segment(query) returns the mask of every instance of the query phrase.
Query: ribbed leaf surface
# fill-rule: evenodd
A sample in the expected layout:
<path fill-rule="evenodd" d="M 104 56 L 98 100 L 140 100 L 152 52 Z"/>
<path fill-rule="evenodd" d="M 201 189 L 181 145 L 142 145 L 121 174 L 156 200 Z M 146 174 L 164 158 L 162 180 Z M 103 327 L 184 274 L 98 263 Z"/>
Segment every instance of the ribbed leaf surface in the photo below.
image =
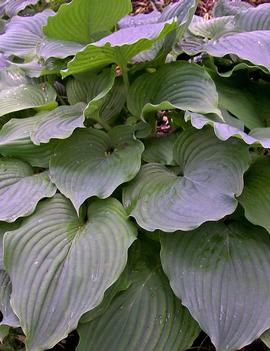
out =
<path fill-rule="evenodd" d="M 176 165 L 176 162 L 174 160 L 173 149 L 178 135 L 177 133 L 173 133 L 168 135 L 152 137 L 144 140 L 145 150 L 142 157 L 145 162 L 152 163 L 158 163 L 166 165 Z"/>
<path fill-rule="evenodd" d="M 70 4 L 62 5 L 57 13 L 54 17 L 50 17 L 48 21 L 48 25 L 44 28 L 44 32 L 50 37 L 62 40 L 74 41 L 78 42 L 87 43 L 91 42 L 97 36 L 104 32 L 105 33 L 111 31 L 114 27 L 118 20 L 132 11 L 131 0 L 90 0 L 73 0 Z"/>
<path fill-rule="evenodd" d="M 58 104 L 55 101 L 56 93 L 52 86 L 47 83 L 35 84 L 31 84 L 31 82 L 27 84 L 21 84 L 17 86 L 7 87 L 0 91 L 0 116 L 13 112 L 23 110 L 30 108 L 45 108 L 49 109 L 54 107 Z"/>
<path fill-rule="evenodd" d="M 231 351 L 238 350 L 258 338 L 270 325 L 270 318 L 269 314 L 270 304 L 269 296 L 270 292 L 269 280 L 270 276 L 269 268 L 270 260 L 270 236 L 265 230 L 247 223 L 234 223 L 227 225 L 220 223 L 207 224 L 192 232 L 178 232 L 168 235 L 162 235 L 161 243 L 162 247 L 161 258 L 163 267 L 169 278 L 171 286 L 175 294 L 181 299 L 183 304 L 188 308 L 191 314 L 199 323 L 202 328 L 210 337 L 215 346 L 217 351 Z"/>
<path fill-rule="evenodd" d="M 38 3 L 38 0 L 8 0 L 5 6 L 5 13 L 10 17 L 12 17 L 28 6 L 30 5 L 34 5 Z"/>
<path fill-rule="evenodd" d="M 51 183 L 47 172 L 35 174 L 30 166 L 26 163 L 22 161 L 13 159 L 0 159 L 0 221 L 13 222 L 20 217 L 29 215 L 34 211 L 37 204 L 43 197 L 51 197 L 55 194 L 56 190 L 55 186 Z"/>
<path fill-rule="evenodd" d="M 122 206 L 117 200 L 113 199 L 93 201 L 88 209 L 88 215 L 86 223 L 77 217 L 75 210 L 69 201 L 59 194 L 52 199 L 42 202 L 38 207 L 35 214 L 25 220 L 18 230 L 5 234 L 4 243 L 5 266 L 12 280 L 12 293 L 11 302 L 15 312 L 19 317 L 23 331 L 26 335 L 26 346 L 28 351 L 49 349 L 75 329 L 82 314 L 94 308 L 101 302 L 105 290 L 116 281 L 126 265 L 128 248 L 135 239 L 135 231 L 133 225 L 129 223 Z"/>
<path fill-rule="evenodd" d="M 238 55 L 237 56 L 242 59 L 247 60 L 256 65 L 264 67 L 269 71 L 270 69 L 270 30 L 255 30 L 257 31 L 239 33 L 223 36 L 216 40 L 212 40 L 207 43 L 202 49 L 212 56 L 221 57 L 230 54 Z"/>
<path fill-rule="evenodd" d="M 124 205 L 142 228 L 151 231 L 158 229 L 169 232 L 177 230 L 191 230 L 208 221 L 218 220 L 236 210 L 237 202 L 234 196 L 241 194 L 243 187 L 243 173 L 247 170 L 249 161 L 247 147 L 236 140 L 221 142 L 214 136 L 211 130 L 196 131 L 189 129 L 181 134 L 174 146 L 174 159 L 179 166 L 178 171 L 174 172 L 161 164 L 151 163 L 143 166 L 137 177 L 124 189 L 123 200 Z"/>
<path fill-rule="evenodd" d="M 158 110 L 173 109 L 191 110 L 195 112 L 210 113 L 219 113 L 218 106 L 218 97 L 214 83 L 211 78 L 205 70 L 197 65 L 192 64 L 185 62 L 175 62 L 163 66 L 156 72 L 152 74 L 148 73 L 141 75 L 131 86 L 127 102 L 130 112 L 137 117 L 142 116 Z"/>
<path fill-rule="evenodd" d="M 111 304 L 107 311 L 100 317 L 89 323 L 79 325 L 78 331 L 80 336 L 80 343 L 78 347 L 78 351 L 123 351 L 127 350 L 132 351 L 182 351 L 189 347 L 199 332 L 199 328 L 186 309 L 181 304 L 179 300 L 174 296 L 164 275 L 159 269 L 153 270 L 145 268 L 146 270 L 135 273 L 132 278 L 132 282 L 130 288 L 116 297 Z"/>
<path fill-rule="evenodd" d="M 61 106 L 49 112 L 40 113 L 40 117 L 34 127 L 30 137 L 34 144 L 39 145 L 42 143 L 48 143 L 52 138 L 59 139 L 64 139 L 69 137 L 73 132 L 77 128 L 84 128 L 84 118 L 83 111 L 86 105 L 82 103 L 80 103 L 70 106 Z"/>
<path fill-rule="evenodd" d="M 270 160 L 267 158 L 258 158 L 251 166 L 247 172 L 245 176 L 245 187 L 243 192 L 239 199 L 239 201 L 245 210 L 245 215 L 249 221 L 257 225 L 263 226 L 270 233 L 270 220 L 269 216 L 270 196 Z"/>
<path fill-rule="evenodd" d="M 144 149 L 143 144 L 133 137 L 133 128 L 126 126 L 120 126 L 115 128 L 108 134 L 102 131 L 94 129 L 78 130 L 67 140 L 60 143 L 51 159 L 50 166 L 50 177 L 57 187 L 66 197 L 70 198 L 76 209 L 78 211 L 82 203 L 89 197 L 94 196 L 101 198 L 109 197 L 119 185 L 132 179 L 139 171 L 141 164 L 141 155 Z"/>
<path fill-rule="evenodd" d="M 61 72 L 64 77 L 68 75 L 95 69 L 100 69 L 112 63 L 115 63 L 121 66 L 125 66 L 134 56 L 143 51 L 150 49 L 152 45 L 164 38 L 171 31 L 176 28 L 176 24 L 174 20 L 153 24 L 148 24 L 139 27 L 125 28 L 119 30 L 111 34 L 92 44 L 90 44 L 83 50 L 78 52 L 73 60 L 69 62 L 66 70 Z"/>
<path fill-rule="evenodd" d="M 33 166 L 47 168 L 49 163 L 49 160 L 54 149 L 58 142 L 54 140 L 47 144 L 39 145 L 41 146 L 34 145 L 30 138 L 31 135 L 35 128 L 36 124 L 40 121 L 41 117 L 39 113 L 36 116 L 27 118 L 12 119 L 5 124 L 0 131 L 0 153 L 4 156 L 13 157 L 21 159 L 26 161 Z"/>

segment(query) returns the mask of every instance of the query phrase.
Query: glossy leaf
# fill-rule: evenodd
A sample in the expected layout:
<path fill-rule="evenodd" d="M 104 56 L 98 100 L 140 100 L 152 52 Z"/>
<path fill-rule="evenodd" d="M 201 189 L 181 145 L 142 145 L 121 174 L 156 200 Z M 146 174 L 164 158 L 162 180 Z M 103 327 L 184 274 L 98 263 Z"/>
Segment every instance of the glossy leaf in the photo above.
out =
<path fill-rule="evenodd" d="M 119 19 L 130 12 L 132 9 L 130 0 L 117 0 L 117 3 L 113 0 L 91 0 L 91 3 L 87 0 L 73 0 L 70 4 L 66 4 L 61 6 L 58 12 L 55 16 L 49 18 L 47 26 L 44 29 L 45 34 L 50 37 L 62 40 L 73 41 L 84 43 L 89 43 L 102 33 L 107 33 L 113 29 Z"/>
<path fill-rule="evenodd" d="M 45 197 L 51 197 L 55 194 L 56 190 L 55 186 L 51 182 L 46 171 L 41 173 L 35 174 L 30 166 L 26 163 L 22 161 L 13 159 L 0 159 L 0 221 L 14 222 L 17 218 L 29 215 L 33 213 L 38 202 Z"/>
<path fill-rule="evenodd" d="M 21 326 L 26 336 L 26 346 L 28 351 L 49 349 L 75 329 L 82 314 L 94 308 L 101 302 L 104 293 L 118 278 L 125 266 L 127 259 L 127 250 L 135 238 L 135 231 L 133 225 L 129 222 L 121 204 L 116 199 L 100 200 L 94 200 L 89 207 L 87 220 L 85 224 L 82 218 L 78 218 L 74 209 L 70 202 L 61 195 L 57 195 L 52 199 L 42 202 L 38 207 L 34 215 L 25 220 L 18 230 L 6 234 L 4 240 L 5 266 L 11 278 L 12 284 L 11 304 L 20 320 Z"/>
<path fill-rule="evenodd" d="M 57 187 L 66 197 L 70 198 L 77 212 L 84 201 L 92 196 L 96 196 L 103 199 L 109 197 L 119 185 L 130 180 L 135 177 L 139 170 L 141 165 L 141 155 L 144 149 L 143 144 L 133 137 L 133 128 L 126 126 L 120 126 L 113 129 L 107 135 L 105 132 L 94 129 L 78 130 L 67 140 L 60 143 L 51 159 L 50 166 L 50 177 Z"/>
<path fill-rule="evenodd" d="M 33 166 L 47 168 L 49 163 L 49 160 L 53 152 L 56 145 L 57 145 L 57 141 L 54 140 L 47 144 L 39 145 L 41 146 L 34 145 L 30 138 L 30 137 L 34 130 L 36 125 L 40 121 L 41 117 L 38 113 L 35 117 L 12 119 L 6 123 L 0 131 L 0 152 L 3 156 L 12 157 L 18 158 L 26 161 Z"/>
<path fill-rule="evenodd" d="M 251 166 L 247 172 L 245 176 L 245 187 L 243 192 L 239 199 L 239 201 L 245 210 L 245 215 L 249 221 L 254 224 L 262 226 L 270 232 L 269 206 L 270 200 L 270 160 L 267 158 L 258 158 Z"/>
<path fill-rule="evenodd" d="M 30 135 L 31 140 L 35 145 L 39 145 L 42 143 L 48 143 L 52 138 L 57 139 L 65 139 L 69 137 L 73 132 L 77 128 L 84 128 L 84 118 L 83 111 L 86 105 L 82 103 L 79 103 L 71 106 L 61 106 L 49 112 L 45 112 L 40 114 L 36 124 L 34 126 L 33 130 Z"/>
<path fill-rule="evenodd" d="M 169 235 L 163 234 L 161 242 L 162 247 L 161 258 L 163 267 L 170 281 L 171 286 L 175 294 L 181 299 L 183 304 L 188 308 L 191 314 L 199 323 L 201 327 L 210 337 L 217 351 L 231 351 L 238 350 L 252 342 L 257 338 L 269 327 L 270 319 L 268 311 L 270 307 L 269 295 L 270 291 L 269 283 L 270 243 L 269 234 L 264 230 L 247 223 L 239 223 L 235 222 L 227 225 L 220 223 L 206 224 L 192 232 L 178 232 Z"/>
<path fill-rule="evenodd" d="M 96 42 L 88 45 L 85 49 L 77 53 L 74 59 L 68 63 L 67 70 L 62 71 L 63 77 L 73 74 L 83 72 L 89 70 L 100 69 L 113 63 L 120 65 L 121 67 L 125 67 L 132 58 L 139 53 L 149 49 L 157 42 L 164 38 L 169 33 L 176 28 L 176 24 L 174 20 L 162 23 L 148 24 L 143 26 L 131 28 L 123 28 Z"/>
<path fill-rule="evenodd" d="M 109 349 L 112 351 L 122 351 L 126 350 L 135 351 L 139 350 L 144 351 L 183 351 L 190 346 L 199 332 L 199 328 L 186 309 L 181 304 L 179 300 L 174 296 L 164 275 L 158 268 L 152 269 L 146 268 L 133 274 L 130 287 L 115 298 L 105 313 L 90 323 L 79 325 L 78 331 L 80 336 L 80 343 L 78 347 L 78 351 L 104 351 Z"/>
<path fill-rule="evenodd" d="M 184 230 L 190 230 L 200 226 L 203 222 L 218 220 L 229 214 L 233 213 L 237 205 L 235 195 L 240 195 L 243 189 L 243 174 L 248 169 L 249 161 L 247 147 L 236 140 L 221 142 L 214 136 L 211 130 L 195 131 L 189 129 L 181 133 L 174 146 L 174 159 L 179 167 L 174 171 L 160 164 L 152 163 L 143 166 L 135 180 L 124 188 L 123 203 L 131 216 L 135 218 L 139 226 L 149 231 L 158 229 L 168 232 L 172 232 L 179 229 Z"/>
<path fill-rule="evenodd" d="M 142 117 L 159 110 L 175 109 L 188 110 L 205 113 L 220 113 L 218 107 L 218 97 L 214 83 L 211 78 L 205 70 L 197 65 L 192 64 L 185 62 L 176 62 L 162 66 L 156 73 L 147 73 L 140 76 L 132 85 L 130 89 L 127 102 L 130 111 L 134 116 Z"/>

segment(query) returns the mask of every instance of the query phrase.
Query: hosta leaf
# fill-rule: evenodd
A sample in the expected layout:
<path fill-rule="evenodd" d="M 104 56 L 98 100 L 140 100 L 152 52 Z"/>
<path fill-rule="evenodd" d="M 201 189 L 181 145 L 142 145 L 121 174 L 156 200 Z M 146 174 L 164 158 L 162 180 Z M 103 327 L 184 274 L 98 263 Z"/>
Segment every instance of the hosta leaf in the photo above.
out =
<path fill-rule="evenodd" d="M 151 231 L 158 229 L 168 232 L 172 232 L 178 229 L 185 230 L 191 230 L 206 222 L 220 219 L 226 215 L 233 213 L 237 206 L 237 202 L 234 196 L 241 194 L 243 187 L 243 173 L 247 170 L 249 161 L 247 147 L 236 140 L 221 142 L 214 136 L 212 130 L 195 131 L 191 128 L 181 133 L 174 146 L 174 159 L 179 166 L 178 172 L 174 172 L 162 165 L 155 163 L 144 165 L 135 180 L 124 189 L 123 200 L 124 205 L 142 228 Z"/>
<path fill-rule="evenodd" d="M 175 160 L 174 162 L 173 148 L 177 138 L 178 134 L 173 133 L 168 135 L 151 137 L 144 140 L 145 150 L 142 157 L 144 161 L 148 162 L 154 162 L 166 165 L 176 165 Z"/>
<path fill-rule="evenodd" d="M 32 141 L 35 145 L 39 145 L 42 143 L 47 143 L 53 138 L 60 139 L 64 139 L 69 137 L 73 132 L 77 128 L 84 128 L 84 118 L 83 111 L 86 105 L 82 103 L 78 103 L 78 104 L 70 106 L 61 106 L 49 112 L 40 113 L 40 117 L 35 125 L 30 137 Z"/>
<path fill-rule="evenodd" d="M 104 292 L 116 281 L 126 265 L 128 248 L 135 239 L 135 229 L 129 222 L 121 204 L 116 199 L 100 200 L 94 200 L 88 208 L 88 217 L 86 223 L 78 217 L 71 203 L 61 195 L 57 195 L 52 199 L 46 200 L 39 205 L 34 215 L 26 219 L 18 230 L 6 234 L 4 240 L 5 265 L 12 282 L 12 289 L 11 304 L 20 320 L 22 328 L 26 336 L 26 346 L 28 351 L 49 349 L 75 329 L 82 314 L 96 307 L 102 300 Z"/>
<path fill-rule="evenodd" d="M 128 126 L 119 126 L 111 130 L 108 135 L 105 132 L 91 128 L 86 130 L 78 130 L 67 140 L 60 143 L 51 159 L 50 166 L 50 177 L 57 187 L 66 197 L 70 198 L 76 209 L 78 211 L 82 203 L 89 197 L 94 196 L 101 198 L 109 197 L 119 185 L 132 179 L 139 171 L 141 164 L 141 155 L 144 149 L 144 145 L 133 137 L 133 128 Z"/>
<path fill-rule="evenodd" d="M 220 119 L 215 118 L 205 115 L 189 112 L 185 113 L 185 120 L 190 121 L 192 126 L 198 129 L 200 129 L 207 125 L 211 125 L 213 127 L 215 134 L 219 139 L 224 141 L 232 137 L 240 138 L 246 143 L 250 145 L 259 143 L 261 145 L 265 148 L 270 148 L 270 128 L 257 128 L 253 129 L 247 134 L 244 130 L 244 123 L 232 117 L 224 119 L 224 121 L 220 121 Z"/>
<path fill-rule="evenodd" d="M 130 287 L 115 298 L 105 313 L 90 323 L 79 325 L 78 331 L 80 336 L 80 343 L 78 347 L 78 351 L 105 351 L 109 350 L 114 351 L 122 351 L 126 350 L 135 351 L 182 351 L 189 347 L 200 331 L 196 323 L 190 316 L 187 310 L 182 306 L 180 302 L 173 294 L 165 276 L 158 268 L 152 269 L 146 268 L 133 274 Z"/>
<path fill-rule="evenodd" d="M 67 93 L 68 99 L 71 104 L 81 101 L 88 104 L 84 112 L 85 116 L 97 120 L 100 118 L 104 120 L 108 120 L 121 111 L 124 105 L 126 96 L 122 82 L 118 81 L 115 81 L 116 76 L 115 67 L 109 69 L 105 69 L 101 72 L 83 75 L 79 75 L 69 80 L 67 84 Z"/>
<path fill-rule="evenodd" d="M 266 30 L 270 30 L 270 4 L 261 4 L 260 6 L 256 7 L 252 7 L 246 10 L 247 11 L 242 11 L 237 15 L 236 16 L 236 23 L 237 29 L 241 29 L 239 30 L 244 31 L 250 32 L 248 31 Z"/>
<path fill-rule="evenodd" d="M 52 141 L 48 144 L 44 144 L 39 146 L 33 144 L 30 137 L 36 125 L 40 120 L 41 117 L 38 113 L 36 116 L 27 118 L 12 119 L 5 124 L 0 131 L 0 153 L 4 156 L 13 157 L 21 159 L 26 161 L 33 166 L 47 168 L 49 163 L 49 160 L 54 149 L 57 144 L 57 141 Z"/>
<path fill-rule="evenodd" d="M 6 56 L 14 55 L 25 58 L 40 56 L 46 59 L 50 57 L 50 56 L 63 58 L 74 54 L 83 48 L 83 45 L 77 43 L 54 40 L 50 40 L 44 37 L 42 28 L 47 22 L 48 16 L 55 14 L 50 10 L 44 10 L 43 12 L 35 14 L 36 15 L 27 17 L 17 16 L 13 17 L 10 22 L 6 25 L 4 34 L 0 35 L 0 43 L 1 51 L 3 51 Z"/>
<path fill-rule="evenodd" d="M 243 12 L 252 7 L 252 5 L 241 0 L 237 0 L 233 1 L 229 0 L 219 0 L 219 1 L 215 3 L 214 10 L 213 8 L 214 17 L 226 16 L 233 15 Z"/>
<path fill-rule="evenodd" d="M 73 74 L 95 69 L 100 69 L 110 64 L 115 63 L 123 67 L 125 67 L 132 57 L 143 51 L 150 49 L 152 45 L 164 38 L 169 33 L 176 28 L 176 22 L 172 19 L 171 21 L 153 24 L 148 24 L 139 27 L 125 28 L 121 29 L 98 41 L 92 44 L 90 44 L 83 50 L 78 52 L 73 60 L 69 62 L 66 70 L 62 71 L 63 77 Z"/>
<path fill-rule="evenodd" d="M 194 35 L 212 39 L 213 38 L 218 37 L 224 34 L 225 33 L 230 32 L 235 30 L 235 17 L 233 16 L 227 16 L 215 18 L 208 20 L 198 16 L 194 16 L 193 20 L 189 26 L 189 29 Z"/>
<path fill-rule="evenodd" d="M 5 337 L 9 334 L 9 330 L 10 328 L 8 326 L 4 325 L 0 325 L 0 342 L 3 343 Z"/>
<path fill-rule="evenodd" d="M 62 40 L 75 41 L 83 43 L 88 43 L 95 40 L 96 37 L 103 33 L 111 31 L 114 27 L 119 19 L 132 11 L 131 0 L 117 0 L 117 3 L 113 0 L 103 0 L 102 2 L 98 0 L 91 0 L 91 3 L 87 0 L 73 0 L 70 4 L 62 5 L 57 13 L 54 17 L 50 17 L 47 25 L 44 29 L 45 34 L 50 37 Z"/>
<path fill-rule="evenodd" d="M 0 159 L 0 221 L 13 222 L 20 217 L 29 215 L 34 211 L 37 204 L 43 197 L 51 197 L 55 194 L 56 190 L 55 186 L 51 183 L 47 172 L 35 174 L 30 166 L 26 163 L 22 161 L 13 159 Z"/>
<path fill-rule="evenodd" d="M 6 232 L 13 230 L 18 228 L 19 224 L 18 222 L 12 223 L 0 222 L 0 310 L 3 316 L 0 325 L 1 335 L 7 326 L 14 327 L 19 327 L 19 322 L 18 318 L 14 313 L 10 305 L 11 286 L 11 282 L 9 277 L 7 273 L 6 273 L 4 269 L 3 258 L 3 237 Z"/>
<path fill-rule="evenodd" d="M 127 290 L 131 283 L 130 280 L 129 273 L 129 269 L 128 264 L 127 266 L 117 281 L 105 292 L 104 297 L 102 301 L 97 307 L 86 313 L 82 316 L 79 322 L 82 323 L 86 323 L 90 322 L 103 314 L 109 307 L 112 301 L 115 297 L 118 294 L 122 291 Z"/>
<path fill-rule="evenodd" d="M 160 12 L 156 10 L 146 14 L 142 13 L 134 16 L 135 15 L 128 15 L 122 18 L 118 23 L 118 25 L 119 29 L 133 27 L 135 27 L 147 24 L 153 24 L 158 22 L 161 16 Z"/>
<path fill-rule="evenodd" d="M 270 103 L 269 99 L 270 89 L 270 84 L 262 80 L 258 81 L 252 81 L 242 74 L 235 76 L 236 77 L 224 78 L 220 77 L 212 73 L 212 77 L 216 85 L 219 96 L 219 105 L 231 113 L 245 123 L 245 124 L 249 129 L 266 127 L 270 125 L 269 115 Z"/>
<path fill-rule="evenodd" d="M 18 68 L 13 67 L 10 69 L 5 69 L 0 72 L 0 116 L 13 112 L 27 109 L 32 108 L 40 109 L 43 108 L 51 109 L 57 105 L 56 100 L 56 93 L 53 87 L 48 83 L 42 83 L 38 84 L 31 80 L 26 78 Z"/>
<path fill-rule="evenodd" d="M 228 54 L 233 54 L 237 56 L 242 59 L 247 60 L 255 65 L 264 67 L 268 72 L 270 69 L 270 58 L 269 54 L 270 42 L 270 30 L 255 30 L 257 31 L 239 33 L 229 34 L 221 37 L 215 40 L 211 40 L 203 46 L 203 51 L 205 51 L 210 55 L 217 57 L 222 57 Z"/>
<path fill-rule="evenodd" d="M 191 110 L 195 112 L 210 113 L 220 113 L 218 107 L 218 97 L 214 83 L 209 75 L 204 69 L 197 65 L 184 62 L 177 62 L 163 65 L 156 73 L 147 73 L 140 76 L 132 85 L 129 92 L 127 104 L 131 113 L 136 116 L 143 116 L 154 112 L 158 110 L 173 109 Z"/>
<path fill-rule="evenodd" d="M 270 278 L 269 266 L 270 262 L 270 236 L 265 230 L 247 223 L 235 222 L 227 225 L 220 223 L 205 224 L 194 232 L 177 232 L 170 235 L 162 234 L 161 243 L 162 247 L 161 258 L 163 267 L 169 278 L 171 286 L 175 294 L 181 299 L 183 304 L 188 308 L 191 314 L 199 323 L 202 328 L 210 337 L 217 351 L 231 351 L 238 350 L 258 338 L 270 325 L 270 318 L 269 314 L 270 302 L 269 298 L 270 288 L 268 282 Z"/>
<path fill-rule="evenodd" d="M 267 347 L 270 347 L 270 330 L 267 330 L 266 332 L 261 335 L 261 339 L 265 344 Z"/>
<path fill-rule="evenodd" d="M 270 202 L 270 160 L 267 158 L 259 158 L 253 163 L 247 172 L 245 176 L 245 187 L 243 192 L 239 199 L 240 204 L 244 207 L 245 211 L 245 215 L 249 221 L 254 224 L 262 226 L 270 232 L 269 206 Z"/>
<path fill-rule="evenodd" d="M 9 17 L 13 17 L 14 16 L 22 10 L 26 8 L 28 6 L 37 4 L 39 0 L 8 0 L 5 6 L 5 12 Z"/>

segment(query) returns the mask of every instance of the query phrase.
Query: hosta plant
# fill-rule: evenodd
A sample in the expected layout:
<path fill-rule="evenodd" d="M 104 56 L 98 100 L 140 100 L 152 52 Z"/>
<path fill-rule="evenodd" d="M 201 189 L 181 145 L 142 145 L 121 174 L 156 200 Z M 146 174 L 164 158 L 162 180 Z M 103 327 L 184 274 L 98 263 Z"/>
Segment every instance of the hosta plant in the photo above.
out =
<path fill-rule="evenodd" d="M 3 317 L 0 328 L 1 340 L 7 335 L 10 328 L 20 327 L 25 336 L 26 351 L 40 351 L 52 348 L 76 329 L 80 339 L 76 351 L 184 351 L 190 346 L 202 330 L 210 337 L 217 351 L 235 351 L 259 338 L 270 346 L 270 263 L 270 87 L 270 3 L 254 7 L 240 1 L 218 0 L 209 21 L 195 15 L 197 0 L 179 0 L 160 11 L 132 16 L 131 0 L 73 0 L 60 6 L 55 2 L 1 0 L 0 5 L 0 200 L 0 308 Z"/>

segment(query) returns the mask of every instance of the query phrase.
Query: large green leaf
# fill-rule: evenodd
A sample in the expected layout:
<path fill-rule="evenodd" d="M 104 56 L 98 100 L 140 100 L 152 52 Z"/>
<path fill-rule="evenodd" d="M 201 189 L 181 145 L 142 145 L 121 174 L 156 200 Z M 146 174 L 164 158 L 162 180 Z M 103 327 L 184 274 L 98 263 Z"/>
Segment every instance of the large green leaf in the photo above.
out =
<path fill-rule="evenodd" d="M 270 128 L 257 128 L 253 129 L 248 133 L 244 132 L 244 127 L 245 127 L 243 122 L 231 116 L 230 114 L 226 113 L 226 118 L 223 110 L 223 122 L 215 115 L 204 115 L 187 111 L 185 114 L 185 121 L 190 121 L 192 126 L 198 129 L 200 129 L 207 125 L 211 125 L 213 128 L 216 136 L 221 140 L 226 140 L 232 137 L 240 138 L 246 143 L 250 145 L 255 144 L 259 144 L 266 148 L 270 148 Z"/>
<path fill-rule="evenodd" d="M 62 71 L 62 75 L 65 76 L 90 70 L 100 69 L 113 63 L 120 65 L 124 70 L 128 62 L 136 55 L 146 50 L 150 49 L 152 45 L 164 38 L 169 33 L 176 28 L 176 23 L 174 19 L 167 22 L 162 22 L 154 24 L 147 24 L 139 27 L 125 28 L 119 30 L 92 44 L 90 44 L 83 50 L 78 52 L 73 60 L 69 62 L 66 70 Z"/>
<path fill-rule="evenodd" d="M 19 57 L 26 58 L 28 62 L 30 58 L 41 57 L 47 59 L 51 57 L 55 57 L 64 58 L 73 55 L 78 51 L 82 49 L 84 46 L 78 43 L 61 41 L 57 40 L 52 40 L 45 38 L 42 29 L 47 22 L 48 16 L 52 15 L 55 13 L 48 9 L 34 15 L 25 17 L 19 16 L 13 17 L 10 22 L 6 25 L 4 34 L 0 35 L 0 44 L 1 50 L 6 56 L 15 55 Z"/>
<path fill-rule="evenodd" d="M 270 345 L 270 330 L 267 330 L 266 332 L 261 335 L 261 339 L 269 349 Z"/>
<path fill-rule="evenodd" d="M 233 213 L 237 206 L 235 195 L 240 195 L 243 189 L 243 174 L 248 169 L 249 159 L 247 147 L 235 139 L 225 142 L 218 140 L 211 130 L 195 131 L 191 128 L 181 133 L 174 146 L 174 159 L 179 166 L 176 171 L 156 163 L 150 163 L 144 166 L 132 183 L 124 187 L 123 200 L 124 205 L 142 228 L 151 231 L 158 229 L 169 232 L 177 230 L 192 230 L 207 221 L 217 220 L 227 215 Z"/>
<path fill-rule="evenodd" d="M 105 132 L 91 128 L 89 129 L 75 131 L 73 135 L 67 140 L 60 143 L 51 159 L 50 166 L 50 177 L 57 187 L 66 197 L 70 198 L 76 209 L 78 211 L 82 203 L 89 197 L 94 196 L 101 198 L 109 197 L 119 185 L 132 179 L 139 171 L 141 164 L 141 155 L 144 149 L 144 145 L 133 137 L 133 128 L 128 126 L 119 126 L 112 129 L 107 135 Z"/>
<path fill-rule="evenodd" d="M 131 0 L 90 0 L 73 0 L 70 4 L 66 4 L 61 6 L 58 12 L 55 16 L 48 19 L 48 23 L 44 30 L 45 34 L 50 37 L 62 40 L 75 41 L 83 43 L 89 43 L 93 41 L 103 33 L 107 33 L 113 29 L 119 19 L 132 11 Z"/>
<path fill-rule="evenodd" d="M 177 139 L 178 133 L 172 133 L 168 135 L 158 135 L 144 140 L 145 150 L 142 157 L 144 161 L 148 162 L 164 164 L 165 165 L 176 165 L 174 158 L 173 152 L 173 148 L 175 143 Z"/>
<path fill-rule="evenodd" d="M 47 143 L 53 138 L 60 139 L 64 139 L 69 137 L 73 132 L 77 128 L 84 128 L 84 118 L 83 111 L 85 107 L 85 103 L 80 103 L 70 106 L 61 106 L 49 112 L 46 112 L 39 114 L 39 118 L 32 131 L 30 135 L 31 140 L 34 144 L 39 145 L 42 143 Z"/>
<path fill-rule="evenodd" d="M 240 73 L 234 77 L 224 78 L 217 75 L 212 72 L 210 73 L 216 85 L 218 92 L 220 106 L 224 108 L 244 122 L 249 129 L 256 128 L 262 128 L 270 126 L 269 112 L 270 106 L 269 93 L 270 95 L 270 84 L 262 80 L 258 81 L 253 81 L 247 78 L 244 74 Z"/>
<path fill-rule="evenodd" d="M 245 185 L 244 190 L 238 200 L 245 210 L 245 215 L 249 221 L 254 224 L 262 226 L 270 233 L 270 220 L 269 216 L 270 206 L 270 158 L 263 157 L 255 160 L 247 172 L 245 176 Z"/>
<path fill-rule="evenodd" d="M 1 321 L 0 326 L 1 332 L 6 330 L 4 328 L 8 326 L 13 327 L 19 327 L 19 322 L 18 318 L 14 313 L 12 309 L 10 304 L 11 288 L 11 283 L 10 279 L 8 275 L 4 270 L 3 255 L 3 236 L 7 231 L 11 231 L 18 228 L 19 224 L 18 222 L 12 223 L 0 222 L 0 310 L 2 314 L 3 318 Z"/>
<path fill-rule="evenodd" d="M 29 215 L 34 211 L 37 204 L 43 197 L 51 197 L 55 194 L 56 190 L 55 186 L 50 181 L 47 171 L 41 173 L 35 174 L 30 166 L 26 163 L 22 161 L 13 159 L 1 159 L 0 160 L 0 221 L 13 222 L 18 218 Z"/>
<path fill-rule="evenodd" d="M 39 205 L 34 215 L 24 220 L 23 224 L 15 231 L 7 233 L 4 238 L 4 256 L 5 266 L 11 278 L 12 284 L 11 304 L 20 321 L 23 330 L 26 336 L 26 346 L 28 351 L 49 349 L 75 329 L 82 314 L 96 307 L 102 300 L 105 291 L 116 281 L 126 265 L 128 248 L 135 239 L 136 230 L 128 220 L 127 216 L 121 204 L 116 199 L 100 200 L 93 200 L 88 209 L 86 223 L 83 217 L 79 218 L 70 202 L 59 194 L 52 199 L 46 200 Z"/>
<path fill-rule="evenodd" d="M 269 298 L 270 290 L 269 282 L 270 276 L 269 266 L 270 262 L 270 236 L 265 230 L 247 223 L 235 222 L 227 225 L 220 223 L 206 224 L 192 232 L 178 232 L 169 235 L 163 234 L 161 238 L 162 249 L 161 254 L 162 265 L 169 278 L 171 286 L 175 294 L 181 299 L 183 304 L 188 308 L 191 314 L 199 323 L 202 328 L 210 337 L 217 351 L 231 351 L 238 350 L 258 338 L 270 325 L 270 302 Z"/>
<path fill-rule="evenodd" d="M 173 294 L 166 278 L 159 268 L 151 269 L 145 266 L 144 269 L 133 273 L 131 280 L 131 286 L 115 298 L 105 313 L 90 323 L 80 324 L 78 330 L 80 337 L 80 342 L 77 351 L 123 351 L 127 350 L 132 351 L 183 351 L 190 346 L 199 332 L 199 328 L 186 309 L 182 306 L 180 302 Z"/>
<path fill-rule="evenodd" d="M 158 110 L 173 109 L 191 110 L 195 112 L 210 113 L 220 113 L 218 106 L 218 97 L 214 83 L 206 71 L 201 67 L 197 65 L 184 62 L 176 62 L 164 65 L 156 73 L 147 73 L 140 76 L 132 85 L 130 89 L 127 102 L 130 112 L 136 116 L 144 116 L 150 113 Z"/>
<path fill-rule="evenodd" d="M 26 161 L 33 166 L 47 168 L 49 164 L 49 160 L 57 143 L 56 139 L 47 144 L 43 144 L 39 146 L 33 144 L 30 138 L 31 135 L 35 129 L 36 124 L 39 122 L 43 115 L 38 114 L 33 117 L 24 118 L 12 119 L 5 124 L 0 131 L 0 153 L 4 156 L 13 157 L 21 159 Z"/>
<path fill-rule="evenodd" d="M 38 84 L 31 80 L 27 78 L 22 74 L 21 70 L 12 67 L 11 69 L 0 70 L 0 116 L 2 116 L 9 113 L 27 109 L 32 108 L 40 109 L 45 108 L 50 109 L 56 106 L 57 104 L 55 100 L 56 98 L 56 93 L 53 87 L 48 83 L 42 83 Z"/>
<path fill-rule="evenodd" d="M 67 84 L 67 93 L 68 99 L 71 104 L 74 104 L 81 101 L 87 103 L 87 106 L 84 112 L 85 116 L 99 121 L 106 121 L 118 114 L 122 109 L 126 100 L 126 94 L 121 80 L 116 80 L 115 66 L 111 67 L 113 68 L 105 69 L 102 72 L 79 75 L 69 80 Z"/>
<path fill-rule="evenodd" d="M 215 40 L 211 40 L 203 46 L 203 51 L 205 51 L 210 55 L 217 57 L 222 57 L 229 54 L 233 54 L 258 66 L 262 66 L 264 68 L 268 71 L 270 70 L 270 59 L 269 55 L 270 41 L 270 30 L 257 30 L 255 31 L 238 33 L 230 34 L 223 36 Z"/>

